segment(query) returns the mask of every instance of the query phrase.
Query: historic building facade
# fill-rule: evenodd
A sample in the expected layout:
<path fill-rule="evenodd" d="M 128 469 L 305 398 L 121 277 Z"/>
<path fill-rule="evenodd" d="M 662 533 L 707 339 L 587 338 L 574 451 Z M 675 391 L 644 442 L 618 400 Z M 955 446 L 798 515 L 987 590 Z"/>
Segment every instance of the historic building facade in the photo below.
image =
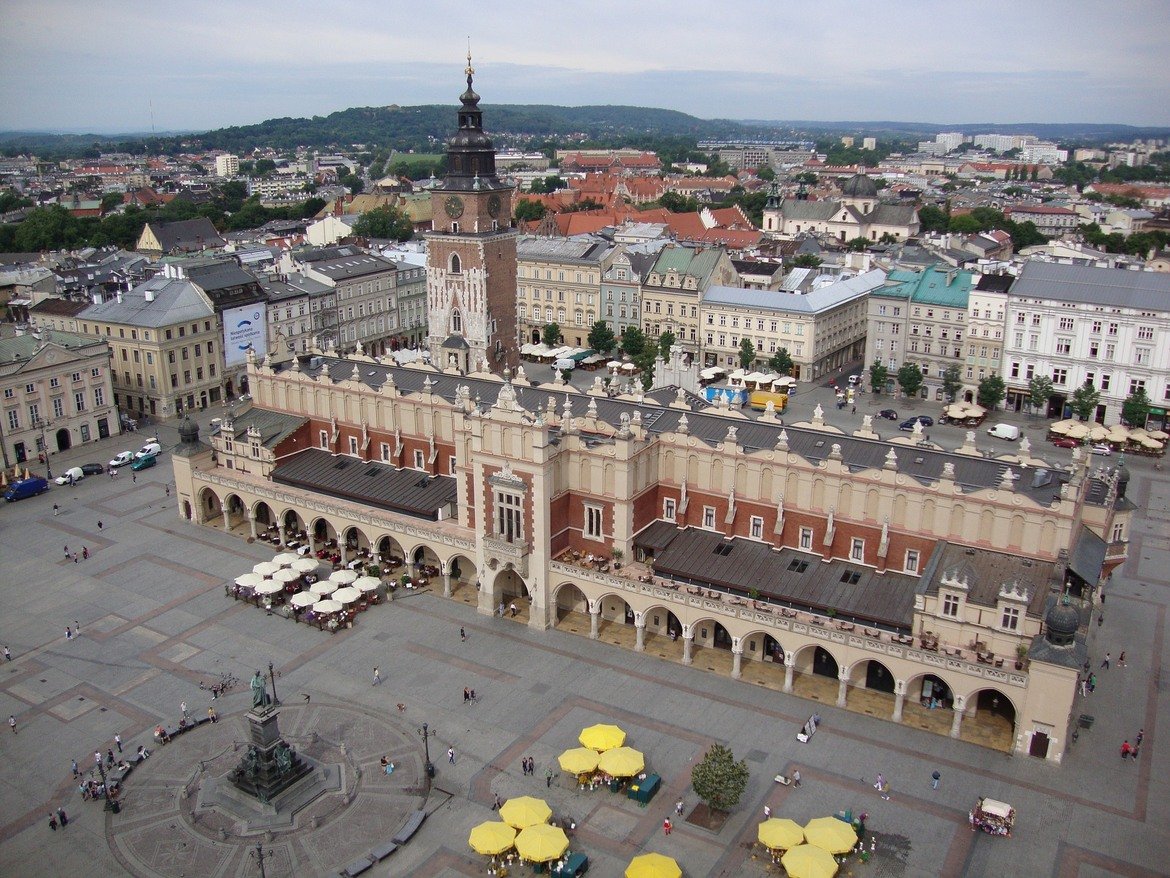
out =
<path fill-rule="evenodd" d="M 850 437 L 825 425 L 818 412 L 809 424 L 784 426 L 769 415 L 755 421 L 711 409 L 682 391 L 610 398 L 601 390 L 584 394 L 561 382 L 535 387 L 524 377 L 384 365 L 366 356 L 326 357 L 313 367 L 252 362 L 254 409 L 237 415 L 203 446 L 188 432 L 174 459 L 179 512 L 185 519 L 247 535 L 304 533 L 311 550 L 335 539 L 348 559 L 363 549 L 430 573 L 433 591 L 474 603 L 484 615 L 515 601 L 527 625 L 581 632 L 772 687 L 978 742 L 1060 761 L 1079 670 L 1085 658 L 1084 626 L 1100 581 L 1125 558 L 1129 511 L 1125 468 L 1091 470 L 1078 451 L 1074 470 L 1040 481 L 1019 456 L 988 460 L 975 453 L 947 453 L 922 445 L 920 432 L 885 444 L 866 428 Z"/>

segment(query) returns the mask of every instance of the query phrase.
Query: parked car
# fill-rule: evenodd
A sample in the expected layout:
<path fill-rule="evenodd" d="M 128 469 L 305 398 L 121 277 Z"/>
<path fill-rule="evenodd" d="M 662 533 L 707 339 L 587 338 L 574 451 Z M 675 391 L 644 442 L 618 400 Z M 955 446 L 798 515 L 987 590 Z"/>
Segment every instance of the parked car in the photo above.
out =
<path fill-rule="evenodd" d="M 100 463 L 93 462 L 95 463 L 88 463 L 81 465 L 81 469 L 85 475 L 94 475 L 101 474 L 105 471 L 105 467 Z"/>
<path fill-rule="evenodd" d="M 1057 447 L 1069 449 L 1079 447 L 1082 443 L 1078 440 L 1066 437 L 1059 437 L 1052 440 L 1052 444 Z"/>
<path fill-rule="evenodd" d="M 4 499 L 9 502 L 13 502 L 43 493 L 49 490 L 49 482 L 44 478 L 33 476 L 26 479 L 17 480 L 10 484 L 4 495 Z"/>
<path fill-rule="evenodd" d="M 139 459 L 149 456 L 154 456 L 161 453 L 161 446 L 156 439 L 151 439 L 135 454 L 135 458 Z"/>
<path fill-rule="evenodd" d="M 1097 444 L 1093 444 L 1090 448 L 1090 453 L 1106 456 L 1110 456 L 1112 453 L 1112 448 L 1107 444 L 1099 443 Z"/>
<path fill-rule="evenodd" d="M 81 467 L 71 467 L 64 472 L 55 479 L 56 484 L 61 485 L 67 485 L 76 483 L 84 479 L 85 474 Z"/>
<path fill-rule="evenodd" d="M 894 421 L 898 420 L 898 413 L 892 409 L 885 409 L 878 412 L 878 417 L 889 420 Z"/>
<path fill-rule="evenodd" d="M 988 434 L 994 437 L 1010 441 L 1014 441 L 1018 439 L 1020 435 L 1020 431 L 1018 426 L 1010 424 L 1001 423 L 995 425 L 988 429 Z"/>
<path fill-rule="evenodd" d="M 134 452 L 130 451 L 122 451 L 109 461 L 108 466 L 111 468 L 117 468 L 132 463 L 135 457 Z"/>
<path fill-rule="evenodd" d="M 155 466 L 157 461 L 157 455 L 150 454 L 136 459 L 131 465 L 132 471 L 140 471 Z"/>
<path fill-rule="evenodd" d="M 933 418 L 926 416 L 918 416 L 907 419 L 899 425 L 899 429 L 903 431 L 912 431 L 916 421 L 921 423 L 924 428 L 929 427 L 933 425 Z"/>

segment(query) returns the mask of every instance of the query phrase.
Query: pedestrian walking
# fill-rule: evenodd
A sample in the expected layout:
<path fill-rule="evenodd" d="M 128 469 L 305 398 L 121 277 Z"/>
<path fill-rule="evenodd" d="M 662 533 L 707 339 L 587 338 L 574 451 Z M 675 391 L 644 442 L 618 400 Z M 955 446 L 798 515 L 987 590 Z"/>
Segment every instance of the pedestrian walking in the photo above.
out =
<path fill-rule="evenodd" d="M 56 516 L 59 514 L 59 508 L 58 504 L 55 503 L 53 506 L 53 515 Z"/>
<path fill-rule="evenodd" d="M 99 529 L 99 531 L 102 531 L 104 527 L 102 520 L 98 520 L 97 525 Z"/>
<path fill-rule="evenodd" d="M 65 560 L 71 560 L 71 554 L 69 549 L 66 544 L 64 547 L 64 552 Z"/>
<path fill-rule="evenodd" d="M 88 548 L 84 546 L 83 547 L 82 559 L 88 560 L 89 554 Z"/>
<path fill-rule="evenodd" d="M 1097 624 L 1100 628 L 1103 624 L 1103 612 L 1098 614 L 1097 620 Z"/>
<path fill-rule="evenodd" d="M 883 774 L 879 772 L 876 777 L 874 785 L 874 788 L 880 791 L 884 785 L 884 779 Z"/>
<path fill-rule="evenodd" d="M 380 670 L 376 665 L 373 670 L 373 680 L 372 685 L 376 686 L 380 684 L 381 682 Z"/>
<path fill-rule="evenodd" d="M 857 410 L 855 405 L 852 407 L 851 414 L 856 414 L 856 412 Z"/>
<path fill-rule="evenodd" d="M 170 491 L 169 484 L 165 486 L 165 494 L 168 498 L 170 495 Z"/>
<path fill-rule="evenodd" d="M 931 776 L 932 780 L 932 789 L 938 790 L 941 776 L 939 770 L 933 771 Z"/>
<path fill-rule="evenodd" d="M 794 770 L 792 776 L 793 783 L 795 787 L 801 787 L 801 775 L 799 770 Z"/>
<path fill-rule="evenodd" d="M 49 825 L 51 830 L 55 832 L 57 829 L 57 822 L 55 814 L 51 812 L 49 819 Z"/>
<path fill-rule="evenodd" d="M 1083 677 L 1080 682 L 1080 689 L 1082 697 L 1087 696 L 1088 692 L 1088 677 Z"/>
<path fill-rule="evenodd" d="M 447 756 L 449 764 L 455 765 L 455 752 L 453 747 L 449 747 L 447 751 Z"/>
<path fill-rule="evenodd" d="M 669 817 L 664 819 L 663 826 L 665 836 L 670 836 L 673 827 Z"/>
<path fill-rule="evenodd" d="M 471 696 L 470 695 L 470 689 L 466 686 L 463 691 L 463 699 L 465 704 L 469 704 Z"/>
<path fill-rule="evenodd" d="M 518 612 L 518 608 L 515 602 L 511 602 L 509 609 L 511 617 L 515 617 Z"/>
<path fill-rule="evenodd" d="M 465 628 L 461 626 L 460 631 L 461 642 L 466 642 L 466 635 Z"/>
<path fill-rule="evenodd" d="M 68 818 L 66 813 L 63 808 L 58 808 L 56 811 L 57 818 L 62 828 L 68 825 Z"/>
<path fill-rule="evenodd" d="M 67 641 L 71 641 L 73 638 L 73 630 L 67 625 L 66 634 Z"/>
<path fill-rule="evenodd" d="M 1126 660 L 1125 662 L 1126 652 L 1122 651 L 1119 655 L 1118 659 L 1118 663 L 1120 667 L 1126 667 Z"/>
<path fill-rule="evenodd" d="M 11 661 L 12 659 L 11 653 L 9 647 L 5 646 L 3 648 L 3 654 L 6 661 Z"/>
<path fill-rule="evenodd" d="M 769 819 L 771 816 L 772 810 L 768 804 L 764 804 L 763 811 L 765 819 Z"/>
<path fill-rule="evenodd" d="M 470 693 L 470 700 L 472 703 L 476 703 L 477 697 L 475 690 L 471 688 Z"/>
<path fill-rule="evenodd" d="M 208 708 L 208 716 L 209 720 L 212 724 L 216 724 L 218 721 L 218 717 L 214 707 L 210 706 Z"/>
<path fill-rule="evenodd" d="M 1101 663 L 1100 668 L 1103 669 L 1109 669 L 1110 665 L 1111 655 L 1107 652 Z"/>
<path fill-rule="evenodd" d="M 111 768 L 113 767 L 116 761 L 114 757 L 112 748 L 108 748 L 107 751 L 106 758 L 107 766 Z"/>
<path fill-rule="evenodd" d="M 505 604 L 502 600 L 497 608 L 497 612 L 500 617 L 504 617 L 506 610 Z"/>
<path fill-rule="evenodd" d="M 76 634 L 80 635 L 80 626 L 81 628 L 79 621 L 75 620 L 74 625 L 74 629 Z"/>
<path fill-rule="evenodd" d="M 10 727 L 13 733 L 17 735 L 17 723 L 14 715 L 10 715 L 9 722 Z"/>
<path fill-rule="evenodd" d="M 1140 747 L 1144 739 L 1144 728 L 1139 730 L 1135 739 L 1136 746 Z"/>
<path fill-rule="evenodd" d="M 1125 740 L 1121 746 L 1120 750 L 1120 754 L 1123 761 L 1128 759 L 1132 751 L 1132 747 L 1127 739 Z"/>
<path fill-rule="evenodd" d="M 114 737 L 114 741 L 116 745 L 119 754 L 123 753 L 122 738 L 121 740 L 120 734 L 116 733 Z"/>
<path fill-rule="evenodd" d="M 71 761 L 71 768 L 73 776 L 75 779 L 79 777 L 81 773 L 79 769 L 78 765 L 75 759 Z"/>
<path fill-rule="evenodd" d="M 136 472 L 132 472 L 132 483 L 136 483 Z"/>
<path fill-rule="evenodd" d="M 546 769 L 546 788 L 551 788 L 551 782 L 554 776 L 554 773 L 551 767 Z"/>
<path fill-rule="evenodd" d="M 675 804 L 675 809 L 676 815 L 681 817 L 683 815 L 684 807 L 684 800 L 680 797 Z"/>
<path fill-rule="evenodd" d="M 888 801 L 890 800 L 889 789 L 889 783 L 883 783 L 881 790 L 881 799 Z"/>
<path fill-rule="evenodd" d="M 1088 679 L 1088 688 L 1090 693 L 1094 692 L 1097 684 L 1097 679 L 1095 673 L 1090 673 Z"/>
<path fill-rule="evenodd" d="M 494 796 L 494 799 L 492 807 L 492 811 L 497 811 L 501 807 L 502 803 L 500 795 L 497 792 Z"/>

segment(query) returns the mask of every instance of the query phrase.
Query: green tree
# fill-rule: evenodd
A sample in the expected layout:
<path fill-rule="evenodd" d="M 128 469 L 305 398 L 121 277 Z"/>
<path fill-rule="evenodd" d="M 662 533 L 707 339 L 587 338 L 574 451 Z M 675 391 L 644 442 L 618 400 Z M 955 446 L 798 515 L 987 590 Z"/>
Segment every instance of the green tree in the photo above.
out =
<path fill-rule="evenodd" d="M 1069 403 L 1074 413 L 1082 421 L 1088 421 L 1094 414 L 1100 398 L 1100 392 L 1096 389 L 1091 380 L 1087 380 L 1084 384 L 1076 389 L 1073 393 Z"/>
<path fill-rule="evenodd" d="M 749 338 L 745 337 L 741 340 L 739 352 L 739 360 L 742 368 L 749 368 L 754 362 L 756 356 L 756 352 L 753 344 Z"/>
<path fill-rule="evenodd" d="M 607 354 L 616 346 L 616 339 L 611 327 L 606 321 L 600 320 L 595 322 L 590 330 L 587 340 L 590 348 L 600 353 Z"/>
<path fill-rule="evenodd" d="M 822 260 L 814 254 L 808 253 L 800 253 L 791 262 L 792 267 L 813 268 L 819 267 L 822 263 Z"/>
<path fill-rule="evenodd" d="M 542 336 L 542 342 L 549 348 L 555 348 L 561 346 L 561 329 L 557 323 L 548 323 L 543 327 Z"/>
<path fill-rule="evenodd" d="M 1136 427 L 1144 427 L 1151 407 L 1151 402 L 1145 391 L 1144 387 L 1140 386 L 1123 401 L 1121 418 L 1126 424 Z"/>
<path fill-rule="evenodd" d="M 1006 396 L 1006 388 L 1003 379 L 997 375 L 990 375 L 979 381 L 977 392 L 977 400 L 980 405 L 990 410 L 996 409 Z"/>
<path fill-rule="evenodd" d="M 962 387 L 961 371 L 959 365 L 953 364 L 946 368 L 942 380 L 942 389 L 949 400 L 953 402 Z"/>
<path fill-rule="evenodd" d="M 567 187 L 564 179 L 557 175 L 549 175 L 542 179 L 535 179 L 532 183 L 529 191 L 535 194 L 548 194 Z"/>
<path fill-rule="evenodd" d="M 413 224 L 409 217 L 390 205 L 384 205 L 362 214 L 354 224 L 353 233 L 356 237 L 386 239 L 392 239 L 398 241 L 407 241 L 413 237 Z"/>
<path fill-rule="evenodd" d="M 896 375 L 897 382 L 903 393 L 908 397 L 917 397 L 923 383 L 923 375 L 918 365 L 913 363 L 905 363 L 899 369 Z"/>
<path fill-rule="evenodd" d="M 32 210 L 18 226 L 15 235 L 15 242 L 18 249 L 24 252 L 36 252 L 73 247 L 81 242 L 81 224 L 62 206 L 58 204 Z"/>
<path fill-rule="evenodd" d="M 775 171 L 769 166 L 764 166 L 757 169 L 756 175 L 760 179 L 767 182 L 770 182 L 776 179 Z"/>
<path fill-rule="evenodd" d="M 738 804 L 748 782 L 749 772 L 745 760 L 735 761 L 731 750 L 718 744 L 713 744 L 701 760 L 692 771 L 692 785 L 697 796 L 713 810 L 726 812 Z"/>
<path fill-rule="evenodd" d="M 792 358 L 787 349 L 782 347 L 771 357 L 768 364 L 770 369 L 780 375 L 790 375 L 794 365 Z"/>
<path fill-rule="evenodd" d="M 111 192 L 103 195 L 101 201 L 101 212 L 105 214 L 117 207 L 122 203 L 123 195 L 121 192 Z"/>
<path fill-rule="evenodd" d="M 657 349 L 664 361 L 669 361 L 670 349 L 677 342 L 677 338 L 673 331 L 667 330 L 660 335 L 658 341 Z"/>
<path fill-rule="evenodd" d="M 942 232 L 947 230 L 949 219 L 948 214 L 942 209 L 934 205 L 923 205 L 918 211 L 920 224 L 922 232 Z"/>
<path fill-rule="evenodd" d="M 646 346 L 646 339 L 645 335 L 640 328 L 633 326 L 627 326 L 623 331 L 620 344 L 622 351 L 633 360 L 640 355 Z"/>
<path fill-rule="evenodd" d="M 858 252 L 863 252 L 869 246 L 871 242 L 863 236 L 858 236 L 846 242 L 846 247 L 849 251 Z"/>
<path fill-rule="evenodd" d="M 1054 387 L 1052 379 L 1045 375 L 1037 375 L 1030 380 L 1028 386 L 1030 408 L 1034 410 L 1045 407 L 1053 393 Z"/>
<path fill-rule="evenodd" d="M 694 212 L 698 210 L 699 206 L 697 201 L 694 197 L 684 196 L 671 190 L 663 193 L 658 200 L 660 205 L 667 210 L 672 213 Z"/>
<path fill-rule="evenodd" d="M 270 174 L 276 170 L 276 163 L 272 159 L 260 159 L 255 161 L 253 171 L 258 176 L 264 176 Z"/>
<path fill-rule="evenodd" d="M 874 363 L 870 367 L 870 382 L 872 393 L 879 394 L 884 392 L 889 378 L 889 371 L 880 359 L 875 359 Z"/>
<path fill-rule="evenodd" d="M 523 221 L 537 221 L 543 218 L 548 210 L 542 202 L 521 198 L 514 208 L 515 219 Z"/>

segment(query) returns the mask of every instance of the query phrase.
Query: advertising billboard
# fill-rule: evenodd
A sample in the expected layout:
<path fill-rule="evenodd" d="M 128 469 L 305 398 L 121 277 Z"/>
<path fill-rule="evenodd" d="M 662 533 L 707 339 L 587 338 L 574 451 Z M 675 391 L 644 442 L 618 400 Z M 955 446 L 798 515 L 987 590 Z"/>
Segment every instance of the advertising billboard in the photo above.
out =
<path fill-rule="evenodd" d="M 247 349 L 252 348 L 260 359 L 267 354 L 266 339 L 266 305 L 261 303 L 227 310 L 223 312 L 225 366 L 230 367 L 246 363 Z"/>

